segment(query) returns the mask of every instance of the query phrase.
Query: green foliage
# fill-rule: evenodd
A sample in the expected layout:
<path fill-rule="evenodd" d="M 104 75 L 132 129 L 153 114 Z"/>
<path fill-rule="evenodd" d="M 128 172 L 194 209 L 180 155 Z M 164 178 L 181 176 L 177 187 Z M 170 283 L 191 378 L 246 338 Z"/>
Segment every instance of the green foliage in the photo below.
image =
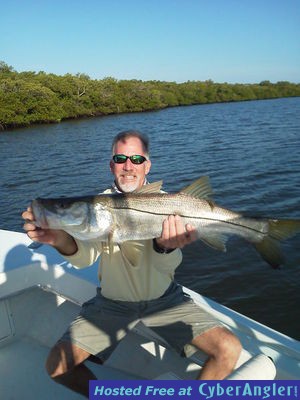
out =
<path fill-rule="evenodd" d="M 92 80 L 88 75 L 80 73 L 75 75 L 67 74 L 63 76 L 59 76 L 41 71 L 37 73 L 30 71 L 18 73 L 4 62 L 0 60 L 0 129 L 12 128 L 20 126 L 28 126 L 35 123 L 50 122 L 58 122 L 64 119 L 86 116 L 104 115 L 129 112 L 137 112 L 160 109 L 168 107 L 185 105 L 252 100 L 296 96 L 300 96 L 300 85 L 284 81 L 274 84 L 266 80 L 256 84 L 238 84 L 218 83 L 208 80 L 203 82 L 197 81 L 190 81 L 182 83 L 154 81 L 126 80 L 117 80 L 111 77 L 100 80 Z"/>
<path fill-rule="evenodd" d="M 61 120 L 61 113 L 58 99 L 52 91 L 46 87 L 34 82 L 29 82 L 18 78 L 12 79 L 8 78 L 0 80 L 0 119 L 1 125 L 14 127 L 20 125 L 29 125 L 33 123 L 44 122 L 57 122 Z"/>
<path fill-rule="evenodd" d="M 13 71 L 13 67 L 11 66 L 10 66 L 3 61 L 0 61 L 0 73 L 4 74 L 5 73 L 9 73 Z"/>

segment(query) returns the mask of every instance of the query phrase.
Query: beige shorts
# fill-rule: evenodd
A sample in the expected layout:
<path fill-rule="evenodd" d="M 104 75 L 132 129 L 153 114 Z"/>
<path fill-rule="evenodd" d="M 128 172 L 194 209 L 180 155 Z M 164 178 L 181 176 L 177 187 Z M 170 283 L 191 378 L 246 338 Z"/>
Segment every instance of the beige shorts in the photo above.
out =
<path fill-rule="evenodd" d="M 106 298 L 101 295 L 101 289 L 97 288 L 97 295 L 83 305 L 80 313 L 59 341 L 69 341 L 93 355 L 99 356 L 103 360 L 107 359 L 119 342 L 134 325 L 141 321 L 166 341 L 178 352 L 182 354 L 185 345 L 190 343 L 195 337 L 214 327 L 223 326 L 220 322 L 194 302 L 182 289 L 180 285 L 173 283 L 163 296 L 155 300 L 135 302 L 115 301 Z"/>

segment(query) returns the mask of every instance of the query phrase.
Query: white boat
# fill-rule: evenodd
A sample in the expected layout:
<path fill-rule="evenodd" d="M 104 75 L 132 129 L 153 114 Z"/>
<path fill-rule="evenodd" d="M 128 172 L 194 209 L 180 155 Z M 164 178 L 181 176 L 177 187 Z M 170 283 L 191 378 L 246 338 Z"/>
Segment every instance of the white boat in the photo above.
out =
<path fill-rule="evenodd" d="M 97 264 L 80 271 L 68 263 L 50 246 L 42 245 L 38 246 L 22 233 L 0 230 L 0 377 L 0 387 L 1 399 L 18 399 L 27 400 L 35 398 L 50 399 L 78 399 L 82 397 L 55 383 L 49 378 L 44 368 L 45 360 L 50 349 L 78 312 L 81 304 L 88 299 L 94 296 L 97 283 Z M 235 371 L 228 379 L 252 379 L 300 380 L 300 342 L 278 332 L 186 288 L 184 289 L 203 307 L 216 316 L 239 337 L 243 345 L 243 351 Z M 108 379 L 118 380 L 147 379 L 195 379 L 206 357 L 191 347 L 186 350 L 187 357 L 180 357 L 149 329 L 140 322 L 120 343 L 104 365 L 97 364 L 91 361 L 86 361 L 99 380 Z"/>

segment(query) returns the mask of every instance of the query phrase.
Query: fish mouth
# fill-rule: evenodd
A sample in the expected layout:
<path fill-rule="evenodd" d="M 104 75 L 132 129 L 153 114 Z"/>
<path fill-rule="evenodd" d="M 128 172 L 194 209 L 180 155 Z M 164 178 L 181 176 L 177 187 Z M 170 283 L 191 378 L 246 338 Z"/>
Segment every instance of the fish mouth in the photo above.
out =
<path fill-rule="evenodd" d="M 43 208 L 40 203 L 38 199 L 37 200 L 33 200 L 31 206 L 33 211 L 34 219 L 34 224 L 38 227 L 42 228 L 43 229 L 49 229 L 49 227 L 45 213 Z"/>

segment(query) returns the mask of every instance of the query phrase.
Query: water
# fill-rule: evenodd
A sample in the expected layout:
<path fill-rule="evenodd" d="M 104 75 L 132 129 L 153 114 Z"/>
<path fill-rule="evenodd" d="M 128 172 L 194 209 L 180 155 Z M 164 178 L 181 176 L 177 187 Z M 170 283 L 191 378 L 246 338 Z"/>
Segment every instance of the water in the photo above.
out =
<path fill-rule="evenodd" d="M 0 229 L 22 231 L 22 220 L 20 215 L 33 197 L 67 196 L 98 193 L 110 184 L 112 177 L 109 170 L 110 147 L 113 136 L 121 130 L 138 129 L 148 134 L 151 142 L 152 170 L 149 177 L 151 181 L 164 179 L 164 190 L 175 191 L 203 175 L 209 175 L 215 194 L 215 201 L 223 206 L 252 215 L 288 218 L 300 218 L 300 97 L 273 100 L 180 107 L 154 112 L 140 113 L 64 122 L 56 125 L 42 125 L 0 134 L 0 165 L 1 171 L 0 194 Z M 284 244 L 283 249 L 287 256 L 287 264 L 279 270 L 272 270 L 257 254 L 251 245 L 234 238 L 228 244 L 228 253 L 222 254 L 198 242 L 184 249 L 184 261 L 177 271 L 177 280 L 196 291 L 292 337 L 300 339 L 300 320 L 298 314 L 300 303 L 300 260 L 299 235 Z"/>

